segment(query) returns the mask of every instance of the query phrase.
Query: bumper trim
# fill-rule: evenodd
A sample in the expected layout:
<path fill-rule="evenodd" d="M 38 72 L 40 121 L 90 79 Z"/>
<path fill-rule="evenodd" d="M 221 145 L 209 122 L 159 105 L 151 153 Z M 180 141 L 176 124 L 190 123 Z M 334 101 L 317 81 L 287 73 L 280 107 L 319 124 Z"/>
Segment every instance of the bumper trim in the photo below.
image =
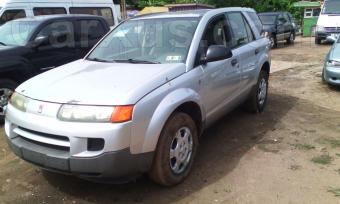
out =
<path fill-rule="evenodd" d="M 86 179 L 101 182 L 108 182 L 109 179 L 122 181 L 121 180 L 127 181 L 141 174 L 146 172 L 150 169 L 153 159 L 154 152 L 132 155 L 129 148 L 114 152 L 107 152 L 95 157 L 83 158 L 69 156 L 69 153 L 65 151 L 52 149 L 47 147 L 41 146 L 19 137 L 11 139 L 7 139 L 9 145 L 17 156 L 46 170 L 69 175 L 74 175 Z"/>

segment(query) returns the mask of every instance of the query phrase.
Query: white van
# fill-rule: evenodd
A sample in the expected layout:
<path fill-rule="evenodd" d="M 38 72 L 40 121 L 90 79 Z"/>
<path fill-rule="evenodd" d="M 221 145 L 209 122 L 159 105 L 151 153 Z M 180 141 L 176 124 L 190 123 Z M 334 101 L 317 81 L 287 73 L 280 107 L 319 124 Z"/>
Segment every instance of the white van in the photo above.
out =
<path fill-rule="evenodd" d="M 29 17 L 41 15 L 66 14 L 89 14 L 102 16 L 106 19 L 110 26 L 115 26 L 118 22 L 118 17 L 120 10 L 115 5 L 113 0 L 0 0 L 0 26 L 8 21 L 13 20 L 19 18 Z"/>
<path fill-rule="evenodd" d="M 325 0 L 324 4 L 321 11 L 317 24 L 315 39 L 315 43 L 317 44 L 321 44 L 322 40 L 332 40 L 332 41 L 338 38 L 340 33 L 340 1 L 338 0 Z"/>

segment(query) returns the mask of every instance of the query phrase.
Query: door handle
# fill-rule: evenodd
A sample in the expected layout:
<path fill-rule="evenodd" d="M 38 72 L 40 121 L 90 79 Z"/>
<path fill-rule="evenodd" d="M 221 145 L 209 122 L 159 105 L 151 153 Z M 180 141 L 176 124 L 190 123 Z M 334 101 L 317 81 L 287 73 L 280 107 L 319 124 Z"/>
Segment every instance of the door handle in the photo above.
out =
<path fill-rule="evenodd" d="M 237 59 L 233 59 L 231 62 L 232 67 L 233 66 L 236 66 L 238 64 L 238 60 Z"/>
<path fill-rule="evenodd" d="M 259 49 L 255 49 L 255 55 L 259 54 Z"/>

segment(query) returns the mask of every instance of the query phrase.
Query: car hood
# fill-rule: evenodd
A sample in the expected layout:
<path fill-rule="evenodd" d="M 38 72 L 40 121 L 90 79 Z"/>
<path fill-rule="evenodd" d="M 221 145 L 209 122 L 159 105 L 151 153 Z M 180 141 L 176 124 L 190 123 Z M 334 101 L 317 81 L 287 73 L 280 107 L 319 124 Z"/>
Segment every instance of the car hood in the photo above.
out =
<path fill-rule="evenodd" d="M 30 98 L 42 101 L 66 104 L 64 103 L 91 105 L 122 105 L 135 104 L 144 96 L 156 88 L 162 85 L 184 73 L 186 69 L 185 64 L 139 64 L 117 63 L 106 63 L 83 60 L 78 60 L 50 71 L 46 72 L 27 81 L 18 87 L 16 91 Z"/>
<path fill-rule="evenodd" d="M 324 15 L 320 15 L 318 19 L 317 25 L 325 27 L 340 27 L 340 15 L 328 15 L 322 14 Z"/>
<path fill-rule="evenodd" d="M 334 43 L 334 44 L 330 52 L 329 59 L 330 60 L 340 61 L 340 43 Z"/>

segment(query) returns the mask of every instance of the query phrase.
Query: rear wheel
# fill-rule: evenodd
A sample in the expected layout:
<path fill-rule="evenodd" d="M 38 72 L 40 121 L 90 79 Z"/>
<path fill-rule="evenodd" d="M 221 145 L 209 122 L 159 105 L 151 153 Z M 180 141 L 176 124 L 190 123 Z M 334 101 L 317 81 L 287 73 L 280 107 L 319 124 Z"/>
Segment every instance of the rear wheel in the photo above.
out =
<path fill-rule="evenodd" d="M 320 41 L 322 40 L 316 37 L 315 38 L 315 44 L 320 45 L 322 41 Z"/>
<path fill-rule="evenodd" d="M 256 85 L 252 90 L 250 94 L 248 99 L 245 104 L 245 107 L 248 111 L 256 113 L 260 113 L 264 111 L 267 102 L 268 88 L 268 83 L 269 75 L 266 71 L 262 70 L 261 69 L 260 75 L 258 79 L 258 81 Z"/>
<path fill-rule="evenodd" d="M 163 129 L 160 136 L 157 147 L 155 156 L 152 167 L 149 173 L 150 178 L 157 183 L 166 186 L 172 186 L 180 183 L 187 177 L 190 172 L 196 153 L 198 145 L 198 133 L 197 128 L 192 118 L 188 115 L 184 113 L 178 112 L 172 115 L 168 120 Z"/>
<path fill-rule="evenodd" d="M 8 102 L 10 97 L 14 91 L 14 90 L 17 86 L 17 85 L 14 81 L 5 79 L 0 79 L 0 124 L 2 124 L 4 123 L 5 113 L 5 106 L 7 106 Z"/>
<path fill-rule="evenodd" d="M 294 43 L 295 36 L 294 33 L 290 33 L 290 35 L 288 39 L 287 38 L 287 43 L 290 44 Z"/>

